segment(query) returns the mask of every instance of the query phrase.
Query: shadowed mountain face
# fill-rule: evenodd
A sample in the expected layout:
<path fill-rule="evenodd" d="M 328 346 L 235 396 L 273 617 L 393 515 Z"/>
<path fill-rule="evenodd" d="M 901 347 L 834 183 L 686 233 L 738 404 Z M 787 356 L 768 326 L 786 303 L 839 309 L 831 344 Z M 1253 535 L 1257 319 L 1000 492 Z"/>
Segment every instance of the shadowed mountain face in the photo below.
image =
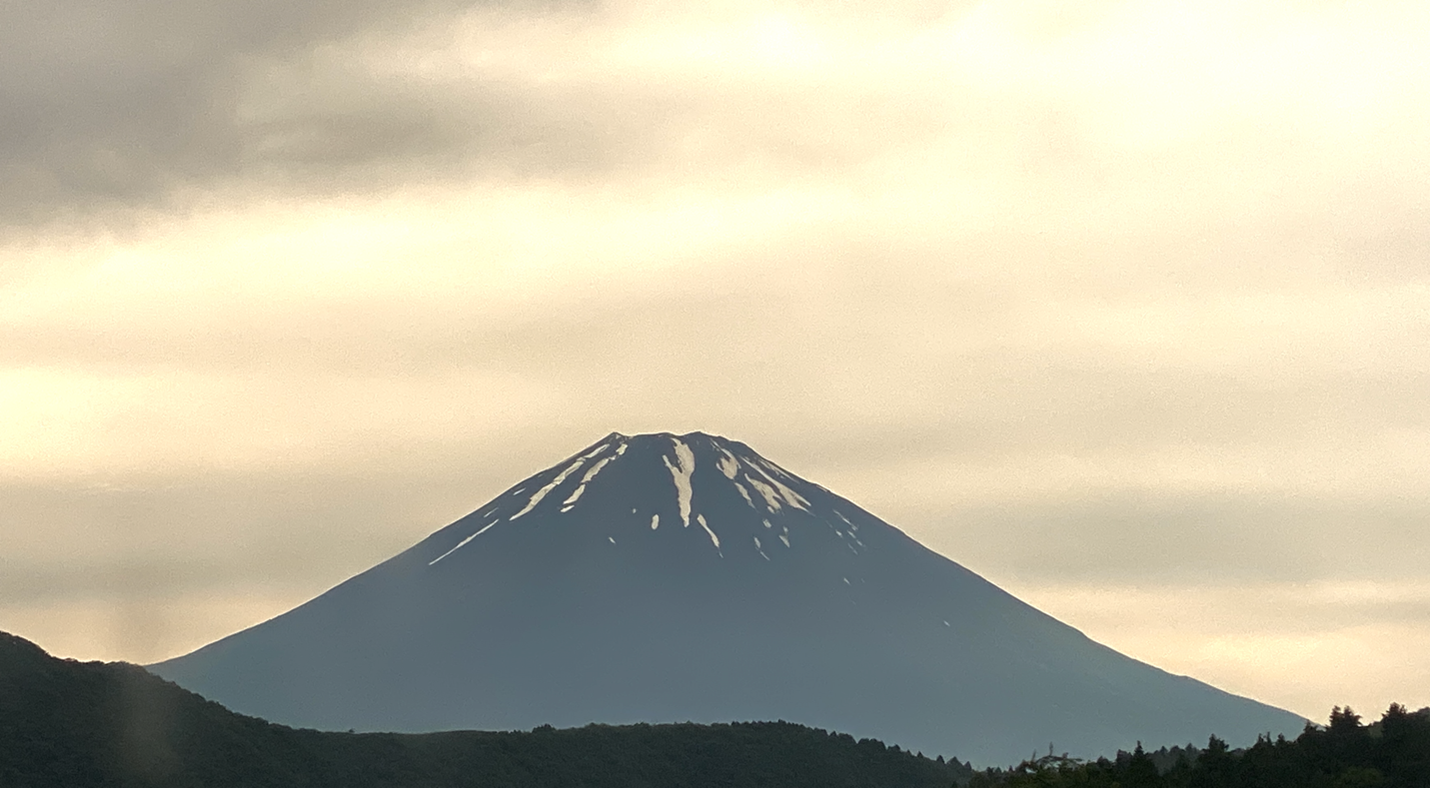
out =
<path fill-rule="evenodd" d="M 296 726 L 363 730 L 518 729 L 603 722 L 786 720 L 877 738 L 929 753 L 956 753 L 977 763 L 1010 763 L 1054 742 L 1056 749 L 1090 756 L 1132 746 L 1204 741 L 1211 733 L 1246 744 L 1261 732 L 1299 732 L 1304 719 L 1124 657 L 1028 606 L 848 501 L 779 467 L 740 442 L 696 433 L 609 437 L 520 484 L 418 544 L 286 614 L 150 669 L 237 711 Z"/>

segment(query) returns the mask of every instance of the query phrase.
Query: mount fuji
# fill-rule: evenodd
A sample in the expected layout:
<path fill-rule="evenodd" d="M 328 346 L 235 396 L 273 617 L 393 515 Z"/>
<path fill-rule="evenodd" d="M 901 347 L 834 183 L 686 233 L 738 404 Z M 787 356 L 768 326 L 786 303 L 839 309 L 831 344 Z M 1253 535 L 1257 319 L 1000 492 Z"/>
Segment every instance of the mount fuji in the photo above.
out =
<path fill-rule="evenodd" d="M 1120 655 L 1015 598 L 852 503 L 764 458 L 743 443 L 701 433 L 626 436 L 616 432 L 504 492 L 480 509 L 299 607 L 149 670 L 235 710 L 293 726 L 367 730 L 518 729 L 632 722 L 784 720 L 875 738 L 923 752 L 954 754 L 983 764 L 1012 763 L 1051 743 L 1059 750 L 1090 756 L 1125 748 L 1204 741 L 1211 734 L 1248 745 L 1258 733 L 1299 733 L 1303 718 Z"/>

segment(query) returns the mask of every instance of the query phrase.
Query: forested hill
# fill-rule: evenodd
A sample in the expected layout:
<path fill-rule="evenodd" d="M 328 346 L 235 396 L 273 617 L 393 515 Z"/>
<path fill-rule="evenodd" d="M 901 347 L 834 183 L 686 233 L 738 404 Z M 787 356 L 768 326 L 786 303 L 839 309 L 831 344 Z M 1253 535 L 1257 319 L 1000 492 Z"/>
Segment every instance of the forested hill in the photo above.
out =
<path fill-rule="evenodd" d="M 1261 737 L 1252 748 L 1230 751 L 1225 742 L 1213 736 L 1204 750 L 1193 747 L 1145 753 L 1140 746 L 1132 753 L 1119 753 L 1118 758 L 1088 762 L 1052 755 L 1025 762 L 1010 770 L 992 769 L 976 774 L 970 788 L 1430 788 L 1430 707 L 1413 713 L 1394 703 L 1378 722 L 1366 726 L 1350 708 L 1334 708 L 1326 728 L 1310 725 L 1296 739 Z"/>
<path fill-rule="evenodd" d="M 129 664 L 57 660 L 26 640 L 0 632 L 0 786 L 87 788 L 226 786 L 455 788 L 462 786 L 621 788 L 770 788 L 825 787 L 948 788 L 973 776 L 968 765 L 922 757 L 872 740 L 862 740 L 786 723 L 604 726 L 524 732 L 457 732 L 426 734 L 354 734 L 298 730 L 239 715 Z"/>

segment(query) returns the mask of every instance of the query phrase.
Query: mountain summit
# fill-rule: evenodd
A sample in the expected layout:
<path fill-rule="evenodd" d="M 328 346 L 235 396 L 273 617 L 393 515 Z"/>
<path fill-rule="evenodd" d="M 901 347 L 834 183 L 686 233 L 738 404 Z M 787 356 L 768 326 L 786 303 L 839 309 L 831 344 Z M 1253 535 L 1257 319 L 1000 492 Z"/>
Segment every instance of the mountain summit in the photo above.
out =
<path fill-rule="evenodd" d="M 1238 743 L 1265 732 L 1297 733 L 1305 722 L 1297 716 L 1146 665 L 1100 645 L 920 544 L 853 503 L 780 467 L 742 443 L 702 433 L 628 436 L 612 433 L 413 546 L 298 608 L 150 670 L 241 712 L 296 726 L 359 730 L 522 729 L 543 725 L 683 721 L 789 720 L 990 764 L 1013 762 L 1052 742 L 1061 751 L 1090 755 L 1133 746 L 1204 741 L 1212 732 Z"/>

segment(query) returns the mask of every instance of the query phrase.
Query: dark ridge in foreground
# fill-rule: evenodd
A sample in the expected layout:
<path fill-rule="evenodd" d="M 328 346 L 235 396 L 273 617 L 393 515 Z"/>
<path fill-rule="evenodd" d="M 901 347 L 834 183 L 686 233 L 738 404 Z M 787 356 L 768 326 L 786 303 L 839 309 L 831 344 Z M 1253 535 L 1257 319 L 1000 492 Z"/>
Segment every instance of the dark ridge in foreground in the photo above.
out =
<path fill-rule="evenodd" d="M 341 733 L 294 729 L 235 713 L 132 665 L 55 659 L 25 639 L 0 632 L 0 786 L 87 788 L 226 786 L 456 788 L 460 786 L 530 786 L 740 788 L 800 786 L 942 788 L 971 779 L 971 767 L 954 761 L 932 760 L 877 742 L 785 723 L 689 724 L 601 726 L 559 730 L 546 727 L 529 732 Z"/>

